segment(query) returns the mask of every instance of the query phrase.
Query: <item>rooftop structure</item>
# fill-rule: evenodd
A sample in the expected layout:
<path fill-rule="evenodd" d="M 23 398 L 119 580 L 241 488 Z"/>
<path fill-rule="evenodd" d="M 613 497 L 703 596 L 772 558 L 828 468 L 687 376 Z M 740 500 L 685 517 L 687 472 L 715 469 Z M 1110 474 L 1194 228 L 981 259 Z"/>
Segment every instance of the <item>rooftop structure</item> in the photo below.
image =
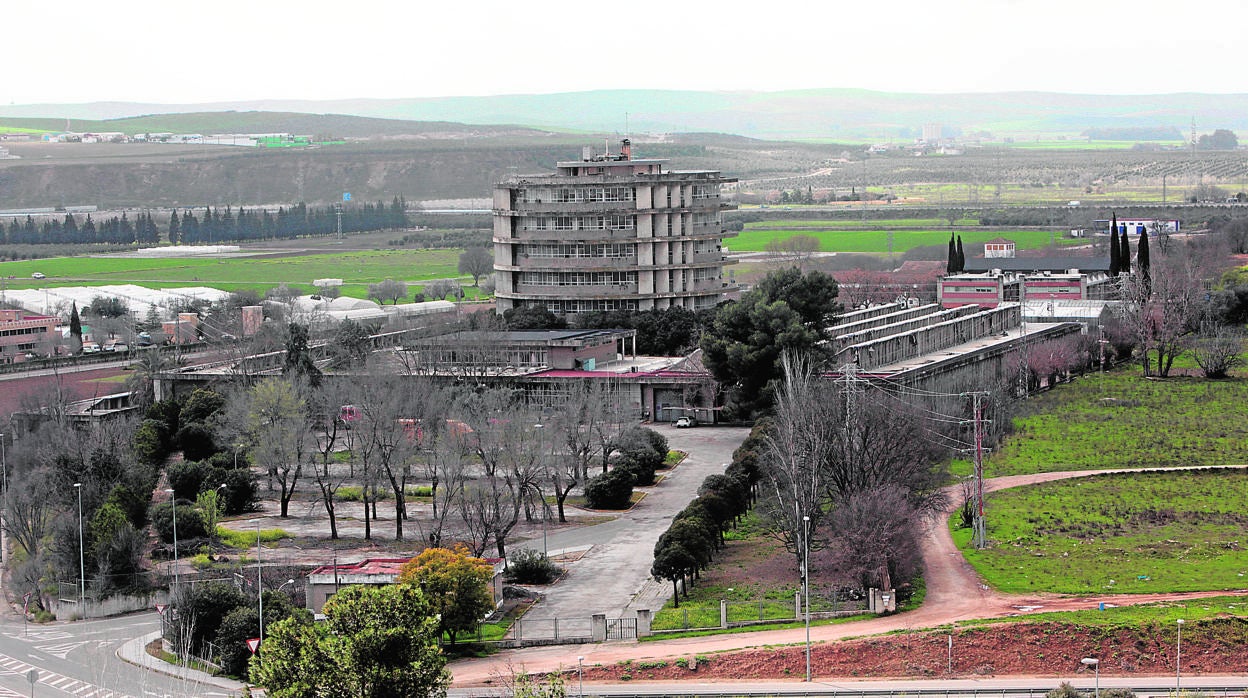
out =
<path fill-rule="evenodd" d="M 497 185 L 494 192 L 494 235 L 497 308 L 499 312 L 526 305 L 543 306 L 560 315 L 595 311 L 663 309 L 676 306 L 694 309 L 714 307 L 735 284 L 722 273 L 729 261 L 721 243 L 726 236 L 720 211 L 731 208 L 720 200 L 720 185 L 734 181 L 715 171 L 668 171 L 661 159 L 633 159 L 629 139 L 624 139 L 617 154 L 596 155 L 588 148 L 580 161 L 557 162 L 556 173 L 516 176 Z"/>
<path fill-rule="evenodd" d="M 52 353 L 60 338 L 56 331 L 58 317 L 31 314 L 19 309 L 0 309 L 0 363 L 19 363 L 26 360 L 27 354 L 33 356 L 46 356 Z"/>

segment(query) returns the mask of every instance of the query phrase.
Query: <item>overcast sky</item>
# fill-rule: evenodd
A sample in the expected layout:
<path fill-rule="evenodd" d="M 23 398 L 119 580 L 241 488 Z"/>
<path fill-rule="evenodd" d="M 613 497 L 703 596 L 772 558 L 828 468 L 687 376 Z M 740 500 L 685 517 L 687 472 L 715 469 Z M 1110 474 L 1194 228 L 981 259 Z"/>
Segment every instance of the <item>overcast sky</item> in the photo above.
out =
<path fill-rule="evenodd" d="M 7 2 L 0 28 L 0 104 L 108 101 L 184 103 L 262 99 L 398 98 L 557 92 L 622 88 L 767 91 L 851 86 L 885 91 L 940 92 L 1031 90 L 1089 93 L 1245 92 L 1247 54 L 1237 49 L 1236 36 L 1248 22 L 1248 1 L 1208 0 L 1195 4 L 1132 0 L 876 0 L 740 1 L 631 0 L 615 3 L 597 1 L 361 0 L 331 3 L 326 0 L 116 0 L 104 3 L 71 0 L 61 3 Z"/>

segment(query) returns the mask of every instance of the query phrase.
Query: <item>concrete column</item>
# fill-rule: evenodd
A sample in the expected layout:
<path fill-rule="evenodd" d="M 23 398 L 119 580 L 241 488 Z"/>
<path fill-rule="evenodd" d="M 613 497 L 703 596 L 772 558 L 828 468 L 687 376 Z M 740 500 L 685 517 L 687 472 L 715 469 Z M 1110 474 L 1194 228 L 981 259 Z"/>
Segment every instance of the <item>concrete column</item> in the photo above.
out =
<path fill-rule="evenodd" d="M 727 603 L 726 599 L 720 599 L 720 628 L 727 628 Z"/>
<path fill-rule="evenodd" d="M 637 638 L 652 636 L 651 625 L 652 627 L 652 614 L 650 610 L 646 609 L 637 609 Z"/>
<path fill-rule="evenodd" d="M 597 643 L 606 641 L 606 619 L 605 614 L 593 614 L 591 618 L 591 638 L 593 642 Z"/>
<path fill-rule="evenodd" d="M 801 592 L 797 591 L 795 594 L 795 619 L 800 620 L 802 619 L 802 601 Z"/>

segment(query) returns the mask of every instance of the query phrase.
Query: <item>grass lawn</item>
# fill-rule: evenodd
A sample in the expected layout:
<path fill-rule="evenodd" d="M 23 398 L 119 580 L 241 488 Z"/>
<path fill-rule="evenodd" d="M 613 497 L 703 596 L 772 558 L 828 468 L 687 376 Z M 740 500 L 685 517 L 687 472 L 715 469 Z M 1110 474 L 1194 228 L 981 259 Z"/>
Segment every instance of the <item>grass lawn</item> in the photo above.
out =
<path fill-rule="evenodd" d="M 344 280 L 342 295 L 361 298 L 367 297 L 367 285 L 389 278 L 417 285 L 422 281 L 444 278 L 460 278 L 457 268 L 460 249 L 398 249 L 341 252 L 328 254 L 288 255 L 243 255 L 219 258 L 144 259 L 128 257 L 69 257 L 0 263 L 0 275 L 16 277 L 7 283 L 9 288 L 34 288 L 83 285 L 134 284 L 152 287 L 211 286 L 230 291 L 249 289 L 262 292 L 284 282 L 308 292 L 314 291 L 311 281 L 320 278 L 340 278 Z M 472 296 L 471 277 L 460 279 L 467 293 Z M 46 282 L 30 279 L 33 272 L 47 274 Z"/>
<path fill-rule="evenodd" d="M 1005 592 L 1112 593 L 1146 593 L 1241 589 L 1248 585 L 1248 556 L 1244 552 L 1248 505 L 1248 472 L 1217 470 L 1102 475 L 1002 491 L 988 498 L 989 549 L 974 550 L 969 529 L 954 530 L 954 537 L 967 559 L 989 584 Z"/>
<path fill-rule="evenodd" d="M 855 220 L 846 218 L 833 220 L 778 220 L 751 222 L 745 226 L 750 230 L 797 230 L 806 228 L 815 229 L 841 229 L 856 230 L 865 228 L 881 229 L 905 227 L 916 228 L 937 228 L 948 225 L 948 221 L 944 219 L 928 218 L 884 219 Z M 956 221 L 956 226 L 978 226 L 978 219 L 964 218 Z"/>
<path fill-rule="evenodd" d="M 727 239 L 726 244 L 734 251 L 764 251 L 769 241 L 786 239 L 798 235 L 807 235 L 820 240 L 820 251 L 888 254 L 888 232 L 883 230 L 824 230 L 796 228 L 756 228 L 752 222 L 737 237 Z M 1055 240 L 1060 244 L 1069 244 L 1082 242 L 1044 231 L 1036 230 L 1002 232 L 998 230 L 961 230 L 956 233 L 961 235 L 964 243 L 983 242 L 999 237 L 1005 237 L 1015 241 L 1020 249 L 1033 249 L 1045 247 Z M 893 252 L 899 254 L 915 247 L 948 245 L 950 230 L 928 230 L 902 230 L 893 232 Z"/>
<path fill-rule="evenodd" d="M 995 476 L 1066 470 L 1188 466 L 1248 463 L 1248 421 L 1244 417 L 1244 405 L 1248 403 L 1248 378 L 1214 381 L 1193 377 L 1146 381 L 1137 366 L 1124 366 L 1106 374 L 1089 374 L 1033 398 L 1024 405 L 1025 414 L 1014 420 L 1015 431 L 985 463 L 986 475 Z"/>
<path fill-rule="evenodd" d="M 1242 596 L 1223 596 L 1180 601 L 1172 601 L 1117 607 L 1108 607 L 1103 611 L 1094 609 L 1090 610 L 1028 614 L 1023 622 L 1056 622 L 1088 627 L 1122 627 L 1135 628 L 1166 627 L 1173 630 L 1176 620 L 1183 619 L 1188 622 L 1227 617 L 1248 617 L 1248 605 Z M 959 627 L 967 626 L 1017 623 L 1020 619 L 1016 617 L 968 620 L 958 622 Z"/>

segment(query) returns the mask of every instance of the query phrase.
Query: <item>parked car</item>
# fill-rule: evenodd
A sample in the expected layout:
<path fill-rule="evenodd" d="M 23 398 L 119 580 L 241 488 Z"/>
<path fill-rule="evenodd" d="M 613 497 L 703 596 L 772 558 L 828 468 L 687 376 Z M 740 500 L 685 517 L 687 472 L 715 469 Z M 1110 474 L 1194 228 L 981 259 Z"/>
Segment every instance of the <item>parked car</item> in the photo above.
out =
<path fill-rule="evenodd" d="M 106 345 L 104 349 L 105 351 L 118 352 L 124 352 L 128 351 L 128 345 L 123 342 L 116 342 L 110 345 Z"/>
<path fill-rule="evenodd" d="M 97 343 L 93 342 L 85 342 L 82 346 L 82 353 L 85 354 L 97 353 L 100 352 L 100 347 Z"/>
<path fill-rule="evenodd" d="M 46 278 L 46 274 L 39 272 L 35 272 L 32 274 L 32 278 L 37 280 L 41 280 Z"/>
<path fill-rule="evenodd" d="M 681 416 L 676 420 L 675 425 L 676 428 L 689 428 L 697 426 L 697 421 L 695 418 L 688 416 Z"/>

